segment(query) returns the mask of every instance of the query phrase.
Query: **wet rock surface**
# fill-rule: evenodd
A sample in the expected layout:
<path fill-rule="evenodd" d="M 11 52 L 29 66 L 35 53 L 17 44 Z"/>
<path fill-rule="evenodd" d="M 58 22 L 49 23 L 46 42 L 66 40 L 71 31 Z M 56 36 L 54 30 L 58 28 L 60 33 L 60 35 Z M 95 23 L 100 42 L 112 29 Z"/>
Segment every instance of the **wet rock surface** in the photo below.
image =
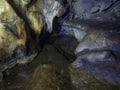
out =
<path fill-rule="evenodd" d="M 1 90 L 119 90 L 120 88 L 120 41 L 120 31 L 119 29 L 120 25 L 119 21 L 120 16 L 119 11 L 120 0 L 48 0 L 1 0 L 0 5 L 0 67 L 0 80 L 1 78 L 0 87 Z"/>

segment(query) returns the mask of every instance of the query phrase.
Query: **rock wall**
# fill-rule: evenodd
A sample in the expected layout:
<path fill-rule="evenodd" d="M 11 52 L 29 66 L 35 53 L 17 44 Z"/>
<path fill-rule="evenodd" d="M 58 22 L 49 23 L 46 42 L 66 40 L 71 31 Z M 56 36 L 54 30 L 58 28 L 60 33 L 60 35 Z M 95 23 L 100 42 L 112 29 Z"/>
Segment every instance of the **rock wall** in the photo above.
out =
<path fill-rule="evenodd" d="M 17 89 L 24 90 L 84 90 L 119 90 L 120 80 L 120 33 L 119 27 L 120 27 L 119 18 L 120 20 L 120 7 L 119 9 L 120 1 L 118 0 L 1 0 L 0 5 L 0 67 L 1 89 L 6 90 L 19 90 Z"/>

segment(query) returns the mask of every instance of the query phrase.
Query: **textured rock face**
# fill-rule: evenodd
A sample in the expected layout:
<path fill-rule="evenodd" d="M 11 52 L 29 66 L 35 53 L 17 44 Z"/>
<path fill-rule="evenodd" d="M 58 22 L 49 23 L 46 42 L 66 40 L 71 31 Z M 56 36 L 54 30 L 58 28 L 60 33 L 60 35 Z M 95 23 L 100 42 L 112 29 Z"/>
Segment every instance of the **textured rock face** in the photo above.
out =
<path fill-rule="evenodd" d="M 14 0 L 7 0 L 18 14 L 18 16 L 19 14 L 21 18 L 22 16 L 22 18 L 27 20 L 30 26 L 33 30 L 35 30 L 36 33 L 41 32 L 41 28 L 43 25 L 43 19 L 46 22 L 47 26 L 47 30 L 50 32 L 52 32 L 52 26 L 53 20 L 55 16 L 59 16 L 58 17 L 62 15 L 63 12 L 64 14 L 65 10 L 63 8 L 62 4 L 61 6 L 61 1 L 57 0 L 49 0 L 51 1 L 45 0 L 20 0 L 22 1 Z"/>
<path fill-rule="evenodd" d="M 24 51 L 21 51 L 21 55 L 17 55 L 14 57 L 14 55 L 13 54 L 15 54 L 15 52 L 17 48 L 21 50 L 22 48 L 25 48 L 26 40 L 28 38 L 26 37 L 26 31 L 25 31 L 24 22 L 16 14 L 10 6 L 5 0 L 1 0 L 1 2 L 0 3 L 1 5 L 0 5 L 1 8 L 0 9 L 2 11 L 0 12 L 0 62 L 1 62 L 1 65 L 3 67 L 2 72 L 5 68 L 10 67 L 9 65 L 10 62 L 12 62 L 12 59 L 15 59 L 16 58 L 16 59 L 21 57 L 22 58 L 24 55 L 22 55 L 22 54 L 26 53 Z M 13 60 L 14 61 L 14 65 L 17 62 L 17 60 Z M 18 51 L 18 53 L 20 53 L 20 51 Z M 9 13 L 9 12 L 11 12 Z M 20 48 L 21 47 L 21 49 Z M 17 54 L 17 52 L 16 53 Z M 4 65 L 5 64 L 5 65 Z"/>
<path fill-rule="evenodd" d="M 16 17 L 16 15 L 8 3 L 7 4 L 5 0 L 1 0 L 0 5 L 0 21 L 3 20 L 11 19 Z M 10 11 L 11 11 L 11 12 L 10 13 Z"/>
<path fill-rule="evenodd" d="M 31 61 L 35 57 L 37 52 L 36 53 L 33 49 L 32 53 L 31 50 L 28 54 L 27 52 L 27 49 L 26 44 L 28 41 L 28 39 L 33 40 L 31 39 L 33 38 L 29 37 L 26 26 L 25 25 L 25 21 L 22 20 L 15 12 L 12 8 L 7 2 L 8 1 L 2 0 L 1 0 L 0 5 L 1 9 L 0 7 L 0 68 L 1 66 L 0 70 L 0 74 L 1 73 L 8 68 L 12 68 L 14 66 L 18 63 L 22 63 L 23 64 Z M 37 32 L 36 30 L 37 34 L 40 34 Z M 39 29 L 41 29 L 40 27 Z M 34 21 L 33 22 L 34 24 Z M 31 46 L 32 48 L 32 45 Z"/>
<path fill-rule="evenodd" d="M 39 53 L 38 57 L 34 59 L 32 63 L 27 64 L 23 65 L 18 65 L 4 73 L 5 77 L 3 80 L 4 83 L 5 84 L 0 87 L 1 90 L 3 89 L 4 90 L 57 90 L 55 89 L 64 90 L 74 90 L 72 86 L 72 83 L 70 75 L 70 71 L 68 67 L 69 67 L 68 60 L 63 56 L 51 45 L 47 44 L 48 45 L 45 45 L 41 53 Z"/>
<path fill-rule="evenodd" d="M 9 71 L 4 72 L 5 75 L 3 81 L 6 84 L 2 86 L 8 90 L 13 90 L 13 88 L 17 89 L 26 90 L 48 90 L 46 89 L 54 90 L 58 89 L 59 90 L 102 90 L 114 90 L 112 89 L 118 90 L 120 83 L 120 44 L 120 29 L 119 31 L 120 24 L 119 22 L 120 14 L 119 10 L 120 2 L 119 0 L 5 0 L 1 0 L 0 5 L 0 61 L 0 76 L 2 80 L 2 72 L 8 68 L 12 68 L 14 66 L 18 63 L 26 63 L 30 62 L 34 59 L 37 63 L 32 62 L 32 63 L 21 66 L 21 67 L 17 66 Z M 47 32 L 48 30 L 51 34 L 47 36 L 46 30 Z M 39 45 L 44 42 L 43 46 Z M 15 75 L 11 74 L 15 72 Z M 37 56 L 38 51 L 40 52 Z M 44 45 L 47 43 L 49 45 Z M 37 55 L 35 59 L 33 58 Z M 9 81 L 10 85 L 8 85 Z M 4 87 L 7 85 L 8 87 Z"/>
<path fill-rule="evenodd" d="M 114 85 L 110 83 L 103 81 L 102 82 L 99 77 L 99 81 L 98 79 L 95 78 L 97 77 L 92 76 L 83 69 L 79 69 L 78 67 L 78 69 L 74 68 L 70 68 L 70 72 L 71 78 L 73 85 L 73 86 L 76 88 L 72 90 L 119 90 L 119 85 Z"/>
<path fill-rule="evenodd" d="M 47 64 L 49 65 L 42 65 L 36 68 L 36 70 L 32 73 L 34 73 L 30 78 L 29 76 L 28 81 L 26 81 L 26 85 L 25 88 L 21 89 L 24 90 L 29 90 L 27 89 L 32 90 L 58 90 L 56 89 L 61 90 L 72 90 L 72 85 L 69 74 L 69 70 L 67 66 L 68 65 L 51 65 Z M 30 84 L 30 86 L 28 85 Z M 48 78 L 49 77 L 51 78 Z M 29 81 L 29 84 L 28 83 Z"/>
<path fill-rule="evenodd" d="M 44 17 L 45 23 L 46 21 L 48 31 L 51 32 L 52 32 L 53 22 L 54 17 L 58 17 L 62 15 L 65 11 L 65 10 L 61 4 L 61 1 L 60 3 L 61 0 L 49 0 L 51 1 L 45 0 L 40 0 L 42 1 L 38 0 L 37 4 L 36 5 L 39 10 L 40 10 Z"/>
<path fill-rule="evenodd" d="M 90 0 L 92 1 L 86 0 L 76 0 L 73 5 L 74 8 L 72 9 L 74 9 L 76 13 L 75 17 L 78 17 L 86 19 L 93 19 L 105 21 L 108 20 L 106 21 L 111 21 L 118 20 L 119 17 L 120 19 L 119 7 L 120 1 L 118 0 Z"/>
<path fill-rule="evenodd" d="M 7 0 L 7 1 L 15 11 L 19 17 L 21 17 L 28 25 L 29 23 L 29 27 L 34 31 L 31 32 L 34 32 L 36 34 L 40 34 L 41 31 L 43 26 L 43 22 L 42 17 L 39 10 L 36 6 L 36 3 L 35 5 L 36 1 L 35 3 L 31 5 L 29 7 L 29 3 L 31 3 L 31 0 L 19 0 L 21 1 L 15 0 Z"/>
<path fill-rule="evenodd" d="M 81 34 L 78 35 L 82 36 L 78 39 L 77 37 L 75 38 L 79 40 L 79 43 L 75 51 L 75 53 L 77 56 L 77 57 L 76 61 L 72 64 L 74 68 L 75 67 L 80 69 L 84 68 L 84 70 L 93 76 L 97 79 L 103 81 L 105 80 L 110 83 L 115 84 L 119 84 L 120 74 L 119 62 L 120 58 L 119 56 L 120 54 L 120 42 L 119 37 L 120 39 L 119 25 L 120 27 L 119 20 L 119 7 L 118 9 L 119 4 L 119 0 L 115 1 L 109 0 L 103 1 L 105 0 L 98 1 L 94 0 L 88 1 L 90 0 L 76 0 L 78 1 L 72 2 L 72 3 L 75 14 L 73 15 L 73 19 L 64 23 L 65 27 L 71 27 L 73 31 L 75 27 L 80 33 L 81 30 Z M 75 33 L 76 36 L 79 33 Z M 86 33 L 87 34 L 82 34 L 82 33 Z M 83 39 L 80 38 L 82 37 Z"/>

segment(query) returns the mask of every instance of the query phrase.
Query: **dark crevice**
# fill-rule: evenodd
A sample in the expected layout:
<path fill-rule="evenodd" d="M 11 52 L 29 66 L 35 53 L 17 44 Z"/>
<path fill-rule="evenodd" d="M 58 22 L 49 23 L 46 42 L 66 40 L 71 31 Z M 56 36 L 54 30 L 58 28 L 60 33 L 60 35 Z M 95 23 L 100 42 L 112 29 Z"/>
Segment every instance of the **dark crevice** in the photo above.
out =
<path fill-rule="evenodd" d="M 59 22 L 58 23 L 59 18 L 57 17 L 58 16 L 54 17 L 52 26 L 53 28 L 52 29 L 52 33 L 59 33 L 61 29 L 61 26 Z"/>
<path fill-rule="evenodd" d="M 15 27 L 11 27 L 8 25 L 4 25 L 6 29 L 6 30 L 10 31 L 13 35 L 19 39 L 20 39 L 20 35 L 19 34 L 16 30 L 17 29 L 15 25 L 13 26 Z"/>
<path fill-rule="evenodd" d="M 103 10 L 101 11 L 106 11 L 110 9 L 114 4 L 113 2 L 110 6 Z"/>
<path fill-rule="evenodd" d="M 48 39 L 51 35 L 52 34 L 46 31 L 47 27 L 46 29 L 47 25 L 46 23 L 42 29 L 42 31 L 39 37 L 39 44 L 38 44 L 40 48 L 43 48 L 46 43 L 48 43 Z"/>
<path fill-rule="evenodd" d="M 37 36 L 33 30 L 31 29 L 27 23 L 25 23 L 25 28 L 27 36 L 27 40 L 26 45 L 27 52 L 25 53 L 29 54 L 29 52 L 33 49 L 34 52 L 35 48 L 37 49 L 37 47 L 36 47 L 38 42 L 36 42 L 37 38 Z"/>
<path fill-rule="evenodd" d="M 66 53 L 62 50 L 59 49 L 55 46 L 51 44 L 57 51 L 59 53 L 63 56 L 65 57 L 69 64 L 73 62 L 75 59 L 76 58 L 75 55 L 71 56 L 71 55 Z"/>
<path fill-rule="evenodd" d="M 11 5 L 12 8 L 13 8 L 13 10 L 16 12 L 17 15 L 18 15 L 19 17 L 22 18 L 23 20 L 28 21 L 26 20 L 26 17 L 24 12 L 26 11 L 23 11 L 15 3 L 13 0 L 7 0 L 7 2 Z M 23 12 L 22 14 L 21 11 Z M 23 13 L 24 13 L 24 14 Z"/>
<path fill-rule="evenodd" d="M 113 1 L 115 0 L 113 0 L 111 5 L 102 11 L 106 11 L 112 8 L 114 4 L 115 5 L 119 0 Z"/>
<path fill-rule="evenodd" d="M 37 2 L 37 0 L 30 0 L 28 4 L 26 5 L 27 9 L 29 8 Z"/>
<path fill-rule="evenodd" d="M 68 3 L 68 1 L 66 0 L 62 0 L 62 3 L 65 7 Z"/>

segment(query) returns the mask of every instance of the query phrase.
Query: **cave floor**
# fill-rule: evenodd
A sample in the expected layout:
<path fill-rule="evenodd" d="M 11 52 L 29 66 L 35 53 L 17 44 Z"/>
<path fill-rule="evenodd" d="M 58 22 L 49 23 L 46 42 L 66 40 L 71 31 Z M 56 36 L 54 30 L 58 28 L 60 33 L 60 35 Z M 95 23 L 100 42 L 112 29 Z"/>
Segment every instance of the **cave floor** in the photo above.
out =
<path fill-rule="evenodd" d="M 101 82 L 97 80 L 93 77 L 89 75 L 83 70 L 78 70 L 71 67 L 68 60 L 56 50 L 53 46 L 48 44 L 49 45 L 45 45 L 41 53 L 36 57 L 34 61 L 28 64 L 22 65 L 18 65 L 15 67 L 9 70 L 6 70 L 4 73 L 4 78 L 2 83 L 1 84 L 1 88 L 0 90 L 120 90 L 119 86 L 112 85 L 107 83 Z"/>

